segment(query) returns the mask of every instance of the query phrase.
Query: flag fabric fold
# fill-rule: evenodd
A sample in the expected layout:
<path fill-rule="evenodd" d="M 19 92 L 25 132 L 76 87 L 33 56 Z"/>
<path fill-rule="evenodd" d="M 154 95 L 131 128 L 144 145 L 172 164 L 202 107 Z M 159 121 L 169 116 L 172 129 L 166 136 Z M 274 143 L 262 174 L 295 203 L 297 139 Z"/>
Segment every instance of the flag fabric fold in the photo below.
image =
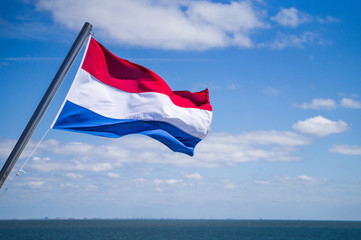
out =
<path fill-rule="evenodd" d="M 210 103 L 208 90 L 194 93 L 187 91 L 173 91 L 162 78 L 147 68 L 117 57 L 92 38 L 90 38 L 80 67 L 74 79 L 73 83 L 57 116 L 52 125 L 52 129 L 58 129 L 86 133 L 106 137 L 121 137 L 125 135 L 136 133 L 146 135 L 161 142 L 174 151 L 183 153 L 193 156 L 195 146 L 207 135 L 212 119 L 212 107 Z"/>

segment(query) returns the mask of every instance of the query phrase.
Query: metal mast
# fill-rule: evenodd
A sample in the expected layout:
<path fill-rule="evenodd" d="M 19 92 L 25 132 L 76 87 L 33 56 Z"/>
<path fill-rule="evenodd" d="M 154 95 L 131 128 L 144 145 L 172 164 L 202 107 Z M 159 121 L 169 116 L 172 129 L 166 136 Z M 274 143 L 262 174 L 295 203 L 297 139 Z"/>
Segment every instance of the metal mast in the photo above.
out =
<path fill-rule="evenodd" d="M 90 23 L 86 22 L 82 28 L 67 55 L 63 61 L 59 69 L 47 90 L 27 125 L 8 158 L 1 170 L 0 175 L 0 189 L 14 166 L 32 135 L 39 123 L 42 117 L 47 109 L 66 75 L 81 49 L 83 45 L 90 33 L 92 29 L 92 25 Z"/>

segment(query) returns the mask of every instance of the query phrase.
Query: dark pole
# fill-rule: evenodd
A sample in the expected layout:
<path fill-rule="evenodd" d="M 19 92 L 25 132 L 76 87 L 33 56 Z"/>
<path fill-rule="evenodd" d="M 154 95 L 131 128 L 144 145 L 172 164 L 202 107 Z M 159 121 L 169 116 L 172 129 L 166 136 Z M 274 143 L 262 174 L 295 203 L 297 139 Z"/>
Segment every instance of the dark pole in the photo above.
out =
<path fill-rule="evenodd" d="M 86 22 L 82 28 L 76 39 L 55 76 L 43 97 L 41 101 L 36 109 L 27 125 L 8 158 L 0 172 L 0 189 L 17 161 L 36 128 L 49 105 L 56 93 L 62 82 L 69 70 L 71 66 L 81 49 L 83 45 L 90 33 L 92 29 L 92 25 L 90 23 Z"/>

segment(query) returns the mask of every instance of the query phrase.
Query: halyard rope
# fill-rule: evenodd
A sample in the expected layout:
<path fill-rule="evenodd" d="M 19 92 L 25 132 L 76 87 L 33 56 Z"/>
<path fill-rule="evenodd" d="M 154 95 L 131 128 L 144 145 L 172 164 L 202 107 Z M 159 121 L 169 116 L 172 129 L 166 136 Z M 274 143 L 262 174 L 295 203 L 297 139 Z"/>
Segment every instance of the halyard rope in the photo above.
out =
<path fill-rule="evenodd" d="M 38 143 L 26 160 L 23 164 L 22 166 L 16 173 L 3 192 L 1 193 L 0 198 L 1 199 L 12 184 L 17 176 L 19 176 L 21 172 L 26 173 L 23 169 L 30 159 L 34 153 L 40 145 L 45 137 L 48 133 L 50 129 L 51 128 L 49 128 Z"/>

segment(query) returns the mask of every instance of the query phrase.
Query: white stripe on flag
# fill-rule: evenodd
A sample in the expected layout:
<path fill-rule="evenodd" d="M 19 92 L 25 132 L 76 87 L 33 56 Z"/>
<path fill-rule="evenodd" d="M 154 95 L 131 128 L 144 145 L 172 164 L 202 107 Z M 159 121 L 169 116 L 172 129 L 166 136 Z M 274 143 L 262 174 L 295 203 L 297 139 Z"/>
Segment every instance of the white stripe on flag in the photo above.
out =
<path fill-rule="evenodd" d="M 120 90 L 107 85 L 99 81 L 83 69 L 79 69 L 72 86 L 66 98 L 73 103 L 88 109 L 102 116 L 115 119 L 124 119 L 158 121 L 166 122 L 175 126 L 187 133 L 195 137 L 202 139 L 206 136 L 210 124 L 212 119 L 212 112 L 205 110 L 193 108 L 185 108 L 177 106 L 166 95 L 152 92 L 138 93 L 131 93 Z"/>

